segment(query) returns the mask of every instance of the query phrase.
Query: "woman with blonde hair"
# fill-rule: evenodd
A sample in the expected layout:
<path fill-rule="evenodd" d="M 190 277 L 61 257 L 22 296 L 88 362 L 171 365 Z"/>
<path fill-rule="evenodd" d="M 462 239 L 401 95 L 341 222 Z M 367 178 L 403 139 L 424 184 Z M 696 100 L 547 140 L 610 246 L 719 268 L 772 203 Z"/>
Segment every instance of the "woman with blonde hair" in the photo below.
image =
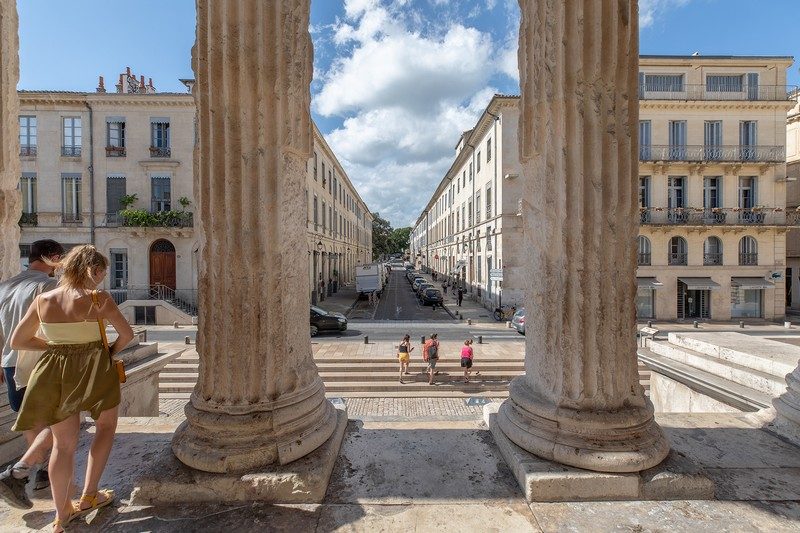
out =
<path fill-rule="evenodd" d="M 14 349 L 45 351 L 33 370 L 13 431 L 23 431 L 41 424 L 50 426 L 54 442 L 49 464 L 52 495 L 57 515 L 53 525 L 53 532 L 61 532 L 69 521 L 111 503 L 114 498 L 113 490 L 99 490 L 98 485 L 112 447 L 117 421 L 120 398 L 119 378 L 111 357 L 122 350 L 133 338 L 133 331 L 108 293 L 96 290 L 106 275 L 109 260 L 92 245 L 82 245 L 72 249 L 60 262 L 63 272 L 58 288 L 40 295 L 35 299 L 12 335 L 11 344 Z M 72 502 L 70 494 L 79 435 L 81 411 L 89 411 L 95 422 L 95 434 L 90 447 L 82 495 L 78 504 Z M 101 328 L 102 320 L 108 320 L 117 331 L 118 337 L 108 352 L 105 348 Z M 40 328 L 43 338 L 36 337 Z"/>

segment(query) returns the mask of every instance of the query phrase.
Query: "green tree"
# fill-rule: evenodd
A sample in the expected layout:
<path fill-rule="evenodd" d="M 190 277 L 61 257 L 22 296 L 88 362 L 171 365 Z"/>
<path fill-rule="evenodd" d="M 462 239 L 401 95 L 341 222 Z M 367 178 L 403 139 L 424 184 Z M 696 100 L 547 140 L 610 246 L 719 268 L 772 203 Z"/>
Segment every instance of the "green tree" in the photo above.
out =
<path fill-rule="evenodd" d="M 372 232 L 373 260 L 377 259 L 386 254 L 391 253 L 389 250 L 390 242 L 390 237 L 392 233 L 392 228 L 390 222 L 380 217 L 379 213 L 374 213 Z"/>
<path fill-rule="evenodd" d="M 397 228 L 393 229 L 389 238 L 389 245 L 390 253 L 405 253 L 409 248 L 411 227 L 405 227 L 403 228 Z"/>

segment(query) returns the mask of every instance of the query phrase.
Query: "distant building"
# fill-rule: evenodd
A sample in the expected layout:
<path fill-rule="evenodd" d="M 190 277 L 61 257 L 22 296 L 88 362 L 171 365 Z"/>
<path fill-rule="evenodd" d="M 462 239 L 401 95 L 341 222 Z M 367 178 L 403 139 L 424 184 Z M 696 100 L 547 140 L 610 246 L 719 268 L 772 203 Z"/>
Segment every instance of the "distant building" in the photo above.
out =
<path fill-rule="evenodd" d="M 788 112 L 787 127 L 787 214 L 800 218 L 800 91 L 795 90 L 792 96 L 795 106 Z M 800 229 L 795 227 L 787 232 L 786 243 L 787 266 L 786 271 L 787 306 L 795 311 L 800 311 Z"/>
<path fill-rule="evenodd" d="M 45 91 L 19 91 L 22 213 L 21 258 L 24 267 L 32 241 L 52 237 L 68 247 L 91 242 L 110 257 L 111 264 L 104 288 L 111 290 L 132 323 L 169 323 L 196 314 L 199 237 L 194 229 L 193 160 L 196 133 L 194 97 L 189 93 L 158 93 L 151 80 L 133 74 L 129 68 L 120 75 L 114 88 L 107 92 L 102 76 L 95 92 Z M 319 203 L 316 213 L 309 198 L 307 240 L 313 300 L 321 296 L 314 280 L 336 278 L 339 283 L 353 281 L 355 265 L 371 258 L 371 216 L 318 130 L 314 127 L 314 157 L 309 162 L 306 189 Z M 315 158 L 329 176 L 313 171 Z M 182 80 L 190 91 L 194 80 Z"/>

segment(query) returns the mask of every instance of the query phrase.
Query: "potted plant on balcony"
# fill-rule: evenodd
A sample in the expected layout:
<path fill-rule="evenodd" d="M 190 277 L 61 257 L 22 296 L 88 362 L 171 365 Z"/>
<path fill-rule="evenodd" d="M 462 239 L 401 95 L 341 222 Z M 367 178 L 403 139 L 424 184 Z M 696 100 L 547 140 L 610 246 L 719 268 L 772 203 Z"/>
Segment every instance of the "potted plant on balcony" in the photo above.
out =
<path fill-rule="evenodd" d="M 185 196 L 181 196 L 178 201 L 182 208 L 182 211 L 184 211 L 190 206 L 192 202 Z"/>
<path fill-rule="evenodd" d="M 122 196 L 119 200 L 122 210 L 126 210 L 138 201 L 138 196 L 135 194 L 127 194 Z"/>

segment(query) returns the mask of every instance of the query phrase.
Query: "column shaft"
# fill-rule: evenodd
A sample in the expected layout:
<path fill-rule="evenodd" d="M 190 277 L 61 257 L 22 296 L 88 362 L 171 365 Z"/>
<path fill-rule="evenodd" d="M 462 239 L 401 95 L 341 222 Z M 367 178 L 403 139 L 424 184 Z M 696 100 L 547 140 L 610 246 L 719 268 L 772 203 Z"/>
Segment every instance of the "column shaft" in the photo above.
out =
<path fill-rule="evenodd" d="M 526 305 L 530 319 L 526 325 L 526 375 L 512 381 L 510 398 L 500 410 L 500 427 L 518 445 L 538 455 L 578 467 L 606 471 L 637 471 L 655 465 L 665 457 L 669 446 L 653 418 L 653 410 L 638 381 L 635 334 L 637 208 L 638 42 L 637 4 L 635 0 L 520 0 L 522 15 L 519 56 L 521 83 L 520 155 L 524 171 L 524 240 L 532 258 L 527 263 Z"/>
<path fill-rule="evenodd" d="M 0 0 L 0 280 L 6 279 L 18 273 L 20 268 L 19 253 L 19 245 L 20 231 L 18 223 L 21 215 L 21 202 L 18 187 L 20 176 L 19 113 L 19 101 L 17 91 L 17 84 L 19 79 L 18 36 L 18 23 L 16 0 Z"/>
<path fill-rule="evenodd" d="M 198 350 L 200 356 L 199 379 L 186 410 L 187 420 L 176 433 L 172 446 L 177 457 L 191 467 L 212 472 L 239 472 L 276 463 L 284 464 L 313 451 L 331 435 L 337 420 L 313 361 L 306 318 L 309 291 L 306 250 L 297 244 L 306 241 L 304 194 L 305 174 L 313 143 L 309 108 L 312 65 L 308 1 L 197 0 L 197 41 L 193 50 L 199 143 L 195 152 L 196 188 L 201 226 L 200 303 Z"/>

